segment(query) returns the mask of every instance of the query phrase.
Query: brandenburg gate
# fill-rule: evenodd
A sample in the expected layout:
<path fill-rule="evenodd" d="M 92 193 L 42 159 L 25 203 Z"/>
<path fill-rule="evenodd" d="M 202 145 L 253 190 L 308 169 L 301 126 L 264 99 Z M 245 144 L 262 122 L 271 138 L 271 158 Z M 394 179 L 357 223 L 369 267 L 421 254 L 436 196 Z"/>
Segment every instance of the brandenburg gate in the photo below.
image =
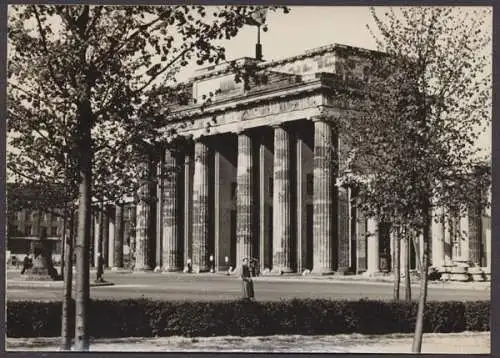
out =
<path fill-rule="evenodd" d="M 135 270 L 182 271 L 190 262 L 194 272 L 227 270 L 228 265 L 238 268 L 243 257 L 258 258 L 261 270 L 280 274 L 309 270 L 315 274 L 377 273 L 381 255 L 392 252 L 391 238 L 386 226 L 372 218 L 365 218 L 351 203 L 350 189 L 336 185 L 337 169 L 335 162 L 339 153 L 342 134 L 337 131 L 337 121 L 348 113 L 339 106 L 334 94 L 336 89 L 352 80 L 360 82 L 367 80 L 368 62 L 371 51 L 339 45 L 331 45 L 308 51 L 301 55 L 277 61 L 265 62 L 247 58 L 235 62 L 242 68 L 252 65 L 259 80 L 236 81 L 233 68 L 226 63 L 199 70 L 189 82 L 189 100 L 177 104 L 170 114 L 167 129 L 174 129 L 184 144 L 178 148 L 164 150 L 161 167 L 172 174 L 162 175 L 159 185 L 145 184 L 139 191 L 136 206 L 135 249 Z M 451 255 L 443 224 L 435 224 L 433 228 L 433 265 L 441 264 Z M 156 162 L 145 166 L 156 172 Z M 469 248 L 481 238 L 470 238 Z M 209 97 L 211 102 L 203 103 Z"/>

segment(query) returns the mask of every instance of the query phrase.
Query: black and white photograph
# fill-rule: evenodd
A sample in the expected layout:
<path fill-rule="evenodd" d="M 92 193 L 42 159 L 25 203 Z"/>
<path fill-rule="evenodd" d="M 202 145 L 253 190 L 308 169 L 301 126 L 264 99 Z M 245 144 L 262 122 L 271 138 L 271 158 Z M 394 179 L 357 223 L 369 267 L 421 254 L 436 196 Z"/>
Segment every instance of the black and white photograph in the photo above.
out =
<path fill-rule="evenodd" d="M 117 352 L 372 353 L 491 354 L 492 183 L 493 6 L 385 6 L 211 5 L 61 3 L 11 4 L 7 6 L 6 80 L 5 345 L 6 352 Z"/>

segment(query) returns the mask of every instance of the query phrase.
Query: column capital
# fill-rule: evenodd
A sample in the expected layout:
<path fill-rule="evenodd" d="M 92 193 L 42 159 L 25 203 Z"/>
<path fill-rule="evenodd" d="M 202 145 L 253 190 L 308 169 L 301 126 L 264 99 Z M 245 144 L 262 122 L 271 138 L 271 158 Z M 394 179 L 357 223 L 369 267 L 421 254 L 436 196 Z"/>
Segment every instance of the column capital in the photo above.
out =
<path fill-rule="evenodd" d="M 307 118 L 309 120 L 313 122 L 331 122 L 331 117 L 321 114 L 317 114 L 319 115 L 314 115 Z"/>
<path fill-rule="evenodd" d="M 202 134 L 197 134 L 199 135 L 192 135 L 192 140 L 196 143 L 201 142 L 205 142 L 207 138 L 207 136 Z"/>
<path fill-rule="evenodd" d="M 274 129 L 278 128 L 285 129 L 284 124 L 287 122 L 281 122 L 279 123 L 274 123 L 270 124 L 270 127 Z"/>
<path fill-rule="evenodd" d="M 325 113 L 321 113 L 319 114 L 310 116 L 307 119 L 313 122 L 324 122 L 333 125 L 336 123 L 339 118 L 338 116 L 331 114 Z"/>
<path fill-rule="evenodd" d="M 250 128 L 246 128 L 242 126 L 238 126 L 231 132 L 237 135 L 243 134 L 247 134 L 248 136 Z"/>

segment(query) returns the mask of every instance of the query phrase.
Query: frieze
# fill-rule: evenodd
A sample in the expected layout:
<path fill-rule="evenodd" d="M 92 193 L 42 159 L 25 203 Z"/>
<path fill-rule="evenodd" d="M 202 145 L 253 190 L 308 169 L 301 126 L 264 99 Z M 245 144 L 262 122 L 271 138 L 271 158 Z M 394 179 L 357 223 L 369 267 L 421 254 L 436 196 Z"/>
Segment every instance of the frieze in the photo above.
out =
<path fill-rule="evenodd" d="M 203 117 L 177 124 L 177 129 L 181 135 L 185 135 L 189 133 L 199 136 L 211 135 L 236 130 L 236 128 L 230 128 L 226 127 L 239 124 L 245 123 L 244 128 L 248 128 L 253 127 L 251 122 L 254 120 L 261 120 L 267 117 L 279 116 L 282 117 L 288 113 L 304 111 L 319 111 L 323 104 L 323 98 L 321 94 L 316 94 L 305 97 L 297 98 L 276 100 L 268 102 L 261 101 L 258 105 L 242 109 L 235 108 L 224 111 L 218 111 L 215 113 L 206 113 Z M 290 117 L 289 121 L 298 116 L 297 115 Z M 304 112 L 304 118 L 309 117 Z"/>
<path fill-rule="evenodd" d="M 300 110 L 307 108 L 314 107 L 321 104 L 321 98 L 318 96 L 309 96 L 307 97 L 299 98 L 286 101 L 274 101 L 267 104 L 258 106 L 244 110 L 242 114 L 242 120 L 244 121 L 255 118 L 263 117 L 275 114 L 286 112 L 290 112 Z"/>

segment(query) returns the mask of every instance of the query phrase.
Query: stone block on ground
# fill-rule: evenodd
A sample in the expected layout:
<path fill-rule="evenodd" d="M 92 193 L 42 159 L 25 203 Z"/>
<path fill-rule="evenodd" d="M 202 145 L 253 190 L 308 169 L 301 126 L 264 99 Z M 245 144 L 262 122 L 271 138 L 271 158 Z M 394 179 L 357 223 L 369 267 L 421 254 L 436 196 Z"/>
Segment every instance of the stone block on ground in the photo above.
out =
<path fill-rule="evenodd" d="M 470 275 L 473 281 L 476 281 L 481 282 L 485 280 L 484 275 L 484 274 L 481 268 L 476 266 L 477 267 L 470 267 L 468 270 L 469 275 Z"/>
<path fill-rule="evenodd" d="M 468 273 L 468 265 L 466 266 L 462 263 L 461 265 L 453 266 L 450 271 L 451 276 L 450 280 L 455 281 L 465 282 L 470 280 L 470 277 Z"/>

